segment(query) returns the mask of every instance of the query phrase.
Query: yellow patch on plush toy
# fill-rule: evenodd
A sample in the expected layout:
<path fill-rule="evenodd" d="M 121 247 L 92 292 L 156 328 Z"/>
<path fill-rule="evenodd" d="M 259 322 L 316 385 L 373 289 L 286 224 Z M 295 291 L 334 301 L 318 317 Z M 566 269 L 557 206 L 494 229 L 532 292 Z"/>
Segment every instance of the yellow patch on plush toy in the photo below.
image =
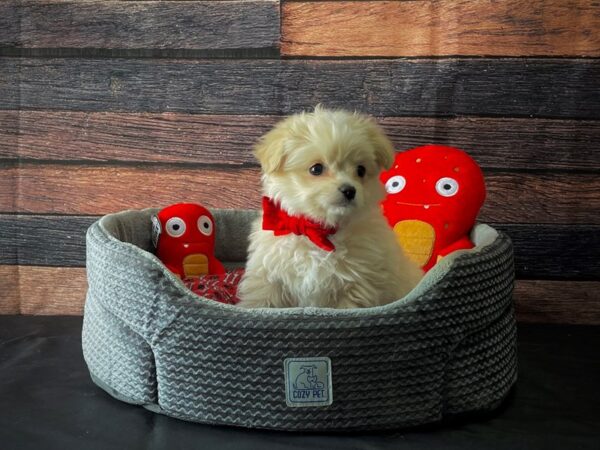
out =
<path fill-rule="evenodd" d="M 417 264 L 422 267 L 428 262 L 432 255 L 435 239 L 435 230 L 430 224 L 419 220 L 404 220 L 397 223 L 393 229 L 395 233 L 397 241 L 404 251 L 407 257 Z"/>
<path fill-rule="evenodd" d="M 209 274 L 209 261 L 207 256 L 203 254 L 192 254 L 185 257 L 182 262 L 184 272 L 186 277 L 194 277 Z"/>

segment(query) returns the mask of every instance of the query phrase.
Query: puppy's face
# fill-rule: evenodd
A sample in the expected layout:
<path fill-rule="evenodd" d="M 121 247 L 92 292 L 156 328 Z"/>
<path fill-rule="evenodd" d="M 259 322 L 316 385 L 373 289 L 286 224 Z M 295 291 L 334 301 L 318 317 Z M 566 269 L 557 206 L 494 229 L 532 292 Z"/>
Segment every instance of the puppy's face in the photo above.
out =
<path fill-rule="evenodd" d="M 265 194 L 281 204 L 284 209 L 293 215 L 304 215 L 328 225 L 337 225 L 346 218 L 366 208 L 377 207 L 384 194 L 379 178 L 380 170 L 389 168 L 393 160 L 393 150 L 390 142 L 373 120 L 368 117 L 343 111 L 334 111 L 316 108 L 314 112 L 294 115 L 281 122 L 261 139 L 255 150 L 263 170 L 263 182 Z"/>

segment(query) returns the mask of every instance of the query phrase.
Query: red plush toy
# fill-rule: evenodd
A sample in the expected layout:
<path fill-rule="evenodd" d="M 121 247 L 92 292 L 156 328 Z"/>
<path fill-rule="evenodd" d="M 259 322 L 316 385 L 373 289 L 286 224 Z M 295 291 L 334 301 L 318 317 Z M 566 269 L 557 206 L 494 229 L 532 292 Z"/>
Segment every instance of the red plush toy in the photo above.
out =
<path fill-rule="evenodd" d="M 395 232 L 399 243 L 407 255 L 425 270 L 429 270 L 440 259 L 455 250 L 472 248 L 474 244 L 470 241 L 469 235 L 486 195 L 483 173 L 477 163 L 464 152 L 456 148 L 439 145 L 427 145 L 397 154 L 393 167 L 381 175 L 381 181 L 385 184 L 387 195 L 382 204 L 384 213 Z"/>
<path fill-rule="evenodd" d="M 157 256 L 169 270 L 182 278 L 198 277 L 204 275 L 220 275 L 226 273 L 223 265 L 214 257 L 215 235 L 214 218 L 208 210 L 200 205 L 188 203 L 181 203 L 167 206 L 151 218 L 153 227 L 152 233 L 153 243 L 157 250 Z"/>

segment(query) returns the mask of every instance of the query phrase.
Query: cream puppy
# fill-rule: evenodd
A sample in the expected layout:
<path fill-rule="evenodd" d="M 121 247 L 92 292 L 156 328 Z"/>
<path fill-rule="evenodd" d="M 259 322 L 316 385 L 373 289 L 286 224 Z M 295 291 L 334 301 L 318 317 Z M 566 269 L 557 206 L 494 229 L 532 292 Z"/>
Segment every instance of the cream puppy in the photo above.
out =
<path fill-rule="evenodd" d="M 249 256 L 244 277 L 239 287 L 240 307 L 318 307 L 347 308 L 376 306 L 399 299 L 411 290 L 422 277 L 422 271 L 405 257 L 381 211 L 380 204 L 385 192 L 378 176 L 383 168 L 388 169 L 394 158 L 392 145 L 373 119 L 359 114 L 317 107 L 314 112 L 293 115 L 280 122 L 260 140 L 255 149 L 255 154 L 262 166 L 263 202 L 263 215 L 257 221 L 250 237 Z"/>

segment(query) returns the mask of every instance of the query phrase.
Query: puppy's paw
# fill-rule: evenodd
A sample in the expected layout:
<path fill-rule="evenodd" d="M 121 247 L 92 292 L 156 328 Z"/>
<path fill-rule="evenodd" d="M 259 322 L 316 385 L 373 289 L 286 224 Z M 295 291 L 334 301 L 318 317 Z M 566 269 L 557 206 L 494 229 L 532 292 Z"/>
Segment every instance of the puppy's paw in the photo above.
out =
<path fill-rule="evenodd" d="M 240 299 L 238 306 L 244 308 L 255 308 L 280 307 L 291 306 L 286 304 L 281 286 L 277 284 L 268 282 L 261 277 L 248 276 L 247 278 L 243 279 L 239 286 L 238 294 Z"/>
<path fill-rule="evenodd" d="M 239 307 L 249 309 L 254 308 L 258 308 L 269 307 L 269 305 L 263 299 L 256 297 L 240 297 L 240 302 L 236 305 Z"/>

